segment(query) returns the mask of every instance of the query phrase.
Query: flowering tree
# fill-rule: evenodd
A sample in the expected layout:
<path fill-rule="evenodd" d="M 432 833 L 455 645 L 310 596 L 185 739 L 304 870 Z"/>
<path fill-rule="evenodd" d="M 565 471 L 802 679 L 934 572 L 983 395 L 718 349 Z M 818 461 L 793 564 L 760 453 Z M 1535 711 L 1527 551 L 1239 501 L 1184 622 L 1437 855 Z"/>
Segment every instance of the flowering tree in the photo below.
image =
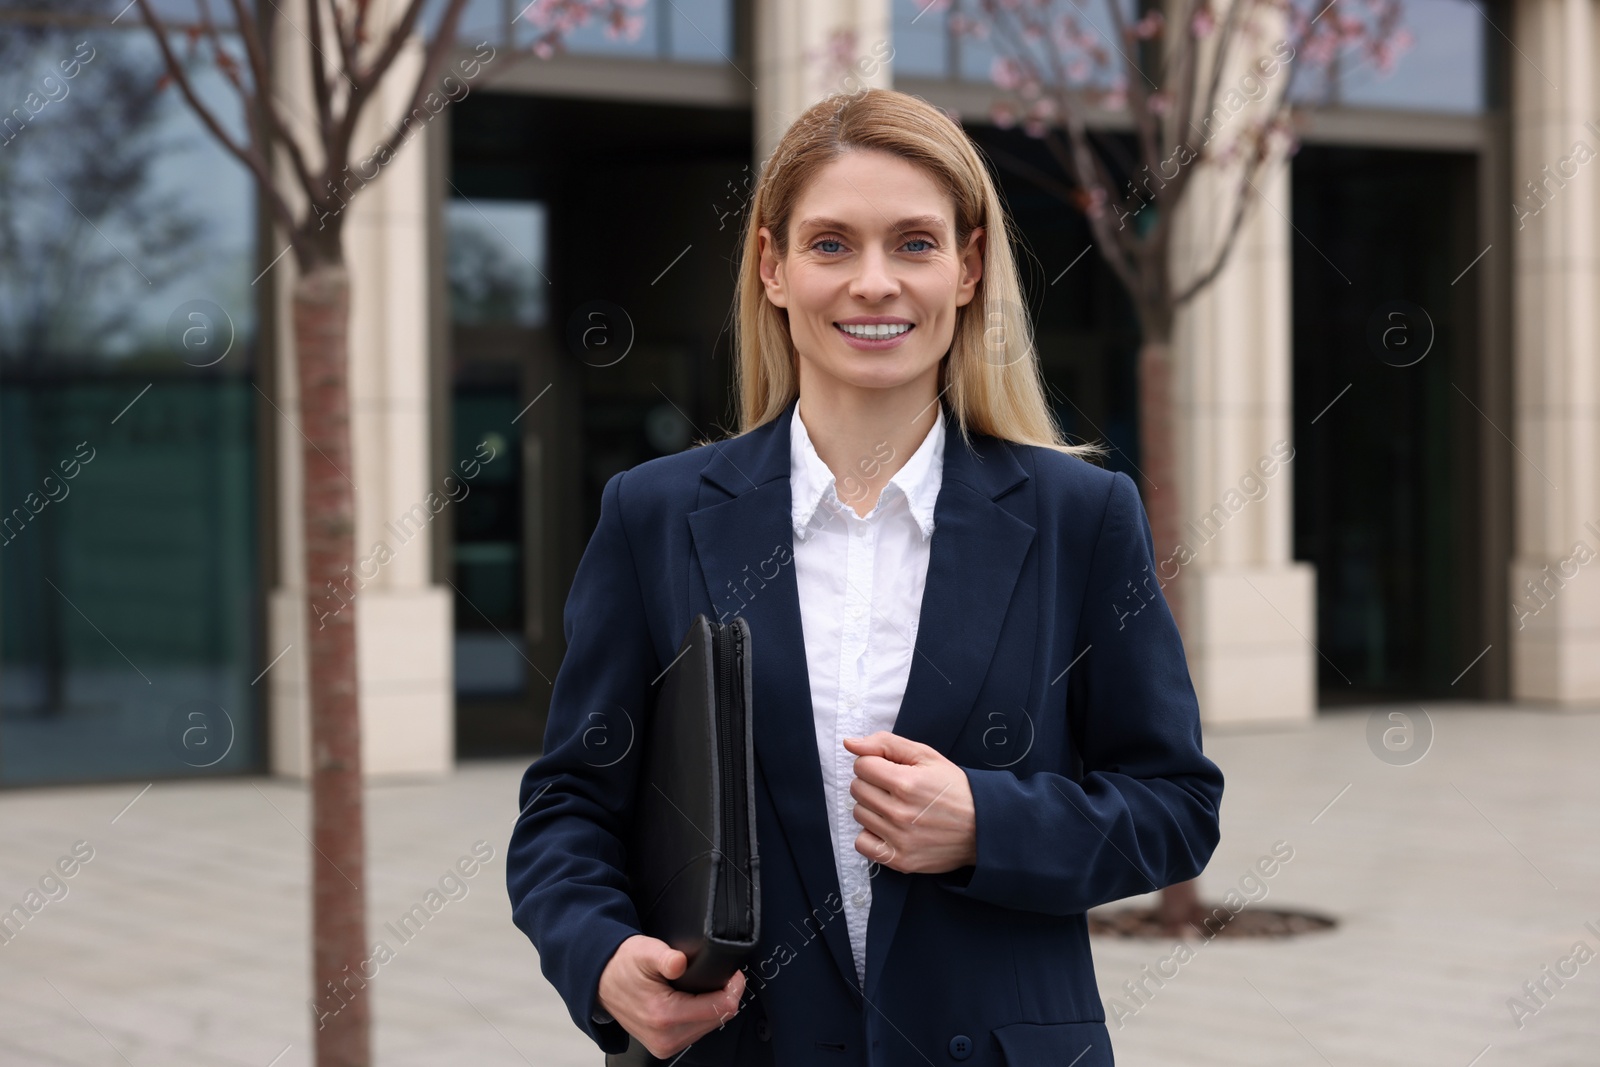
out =
<path fill-rule="evenodd" d="M 310 686 L 313 904 L 313 1014 L 316 1021 L 316 1062 L 323 1067 L 366 1067 L 370 1062 L 370 999 L 360 993 L 371 973 L 357 973 L 372 960 L 365 944 L 364 833 L 354 602 L 332 612 L 320 605 L 324 589 L 339 589 L 356 562 L 354 488 L 345 473 L 351 465 L 348 348 L 350 277 L 343 248 L 344 209 L 401 151 L 420 126 L 454 99 L 444 61 L 460 44 L 455 33 L 467 0 L 436 0 L 431 7 L 435 27 L 405 111 L 396 125 L 371 146 L 357 145 L 357 124 L 418 27 L 430 0 L 375 5 L 371 0 L 281 0 L 261 8 L 244 0 L 229 0 L 227 17 L 215 21 L 209 0 L 195 0 L 195 15 L 180 28 L 188 42 L 181 57 L 155 4 L 136 0 L 166 64 L 160 85 L 175 85 L 214 138 L 250 171 L 261 200 L 286 235 L 296 266 L 292 312 L 304 471 L 302 512 Z M 540 56 L 551 54 L 567 31 L 594 16 L 607 20 L 611 32 L 638 32 L 636 10 L 645 0 L 537 1 L 525 13 L 541 31 L 530 47 Z M 212 64 L 237 91 L 247 136 L 235 139 L 196 92 L 188 71 L 196 62 Z M 278 85 L 267 28 L 274 18 L 286 20 L 298 33 L 284 38 L 306 46 L 306 86 Z M 457 61 L 456 87 L 474 78 L 495 51 Z M 314 119 L 297 124 L 285 106 L 285 97 L 311 102 Z M 285 160 L 293 176 L 282 179 L 272 165 Z"/>
<path fill-rule="evenodd" d="M 1001 127 L 1017 126 L 1043 142 L 1061 172 L 1058 177 L 996 152 L 996 158 L 1085 215 L 1095 246 L 1131 298 L 1141 329 L 1138 374 L 1142 489 L 1159 555 L 1181 543 L 1175 450 L 1171 340 L 1176 311 L 1214 281 L 1228 261 L 1244 222 L 1260 196 L 1257 182 L 1267 168 L 1299 148 L 1290 89 L 1300 68 L 1323 79 L 1319 94 L 1330 102 L 1339 92 L 1341 64 L 1368 63 L 1384 74 L 1411 44 L 1399 0 L 1182 0 L 1165 7 L 1101 0 L 1098 19 L 1075 0 L 968 0 L 965 11 L 948 15 L 952 31 L 971 40 L 987 40 L 994 51 L 990 79 L 1005 95 L 992 104 L 991 117 Z M 1221 224 L 1206 257 L 1192 264 L 1174 255 L 1177 210 L 1203 173 L 1210 188 L 1190 209 L 1216 213 Z M 1164 892 L 1160 920 L 1175 934 L 1204 918 L 1193 881 Z M 1132 121 L 1131 138 L 1089 126 L 1092 112 L 1120 114 Z M 1181 626 L 1181 584 L 1169 578 L 1161 588 Z M 929 10 L 948 8 L 950 0 L 931 0 Z"/>
<path fill-rule="evenodd" d="M 586 24 L 592 17 L 603 25 L 607 37 L 637 39 L 644 26 L 644 16 L 629 13 L 644 8 L 650 0 L 618 0 L 608 3 L 597 0 L 537 0 L 523 9 L 522 17 L 541 32 L 529 47 L 540 58 L 547 58 L 564 51 L 563 42 L 570 33 Z"/>

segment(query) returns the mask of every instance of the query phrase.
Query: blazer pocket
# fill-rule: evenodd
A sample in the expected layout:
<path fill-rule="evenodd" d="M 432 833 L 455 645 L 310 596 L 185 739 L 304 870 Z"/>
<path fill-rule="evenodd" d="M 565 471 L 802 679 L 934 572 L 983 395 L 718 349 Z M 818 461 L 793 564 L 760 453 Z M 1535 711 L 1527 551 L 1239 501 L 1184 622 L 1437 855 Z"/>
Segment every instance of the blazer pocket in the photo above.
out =
<path fill-rule="evenodd" d="M 999 1044 L 1007 1067 L 1113 1067 L 1114 1062 L 1108 1030 L 1103 1022 L 1086 1021 L 1057 1023 L 1016 1023 L 994 1029 L 992 1033 Z"/>

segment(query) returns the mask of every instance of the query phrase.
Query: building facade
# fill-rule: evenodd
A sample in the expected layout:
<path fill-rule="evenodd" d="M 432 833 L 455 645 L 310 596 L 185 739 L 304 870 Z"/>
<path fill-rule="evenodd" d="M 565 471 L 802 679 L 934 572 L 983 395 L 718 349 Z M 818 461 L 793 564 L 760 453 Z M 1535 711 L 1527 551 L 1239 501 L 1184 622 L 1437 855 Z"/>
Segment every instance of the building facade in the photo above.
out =
<path fill-rule="evenodd" d="M 564 598 L 609 475 L 732 426 L 730 315 L 740 228 L 758 170 L 790 119 L 825 94 L 874 84 L 909 91 L 957 115 L 991 161 L 1017 228 L 1044 373 L 1063 429 L 1114 446 L 1109 464 L 1137 473 L 1137 323 L 1081 218 L 1037 179 L 1054 165 L 1037 140 L 991 121 L 993 51 L 911 0 L 649 0 L 632 41 L 584 27 L 549 59 L 528 54 L 537 31 L 501 0 L 468 3 L 457 57 L 477 66 L 413 123 L 404 151 L 348 205 L 359 660 L 365 767 L 375 777 L 445 773 L 459 757 L 536 752 L 561 651 Z M 1181 312 L 1176 333 L 1179 450 L 1186 543 L 1184 641 L 1207 723 L 1296 723 L 1341 703 L 1529 700 L 1567 709 L 1600 705 L 1600 440 L 1592 244 L 1597 240 L 1595 0 L 1407 0 L 1414 45 L 1386 78 L 1353 60 L 1295 88 L 1304 119 L 1298 152 L 1271 167 L 1227 269 Z M 0 785 L 234 773 L 306 774 L 307 742 L 297 396 L 288 312 L 295 265 L 246 176 L 159 81 L 149 32 L 109 4 L 3 3 L 0 301 Z M 1179 263 L 1202 262 L 1223 224 L 1221 176 L 1198 183 L 1179 221 Z M 291 4 L 263 12 L 290 112 L 307 57 Z M 402 118 L 422 49 L 414 41 L 357 138 L 373 141 Z M 224 79 L 201 72 L 196 85 L 243 132 Z M 1104 115 L 1102 136 L 1126 136 L 1126 116 Z"/>

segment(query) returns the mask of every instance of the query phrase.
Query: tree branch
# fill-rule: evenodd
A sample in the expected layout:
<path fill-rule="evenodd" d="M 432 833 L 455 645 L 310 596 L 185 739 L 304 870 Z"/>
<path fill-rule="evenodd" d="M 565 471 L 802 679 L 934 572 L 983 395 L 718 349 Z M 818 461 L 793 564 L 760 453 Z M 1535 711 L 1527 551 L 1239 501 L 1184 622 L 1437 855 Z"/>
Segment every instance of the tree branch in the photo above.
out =
<path fill-rule="evenodd" d="M 142 14 L 154 36 L 170 75 L 193 110 L 216 139 L 232 154 L 247 166 L 255 176 L 262 196 L 267 200 L 270 209 L 298 248 L 297 221 L 278 189 L 264 158 L 259 150 L 238 145 L 227 133 L 213 114 L 199 99 L 180 62 L 171 49 L 165 28 L 148 0 L 137 0 Z M 246 94 L 243 105 L 249 108 L 250 100 Z"/>
<path fill-rule="evenodd" d="M 320 131 L 320 142 L 325 146 L 334 127 L 331 85 L 328 80 L 325 60 L 320 43 L 324 36 L 321 23 L 320 6 L 321 0 L 307 0 L 310 28 L 307 39 L 309 48 L 308 57 L 312 74 L 312 81 Z M 324 159 L 324 172 L 330 177 L 337 172 L 330 159 Z"/>
<path fill-rule="evenodd" d="M 1030 181 L 1039 188 L 1060 200 L 1068 206 L 1076 206 L 1075 188 L 1059 181 L 1023 160 L 1001 149 L 990 147 L 986 153 L 1004 164 L 1007 168 Z"/>
<path fill-rule="evenodd" d="M 1139 293 L 1141 289 L 1133 268 L 1140 258 L 1137 239 L 1134 235 L 1118 236 L 1126 233 L 1126 227 L 1111 230 L 1106 212 L 1092 204 L 1084 214 L 1103 256 L 1130 293 Z M 1066 127 L 1073 160 L 1078 170 L 1083 174 L 1096 175 L 1095 182 L 1103 191 L 1105 184 L 1102 175 L 1103 163 L 1089 145 L 1085 134 L 1082 116 L 1074 112 L 1068 113 Z"/>
<path fill-rule="evenodd" d="M 293 168 L 310 201 L 315 203 L 318 199 L 315 183 L 297 141 L 277 110 L 272 91 L 274 82 L 251 14 L 246 10 L 243 0 L 230 0 L 238 24 L 255 85 L 257 102 L 267 118 L 275 143 L 282 144 L 290 158 Z"/>
<path fill-rule="evenodd" d="M 1167 134 L 1175 149 L 1180 136 L 1187 142 L 1198 79 L 1198 55 L 1200 40 L 1193 32 L 1194 19 L 1202 0 L 1188 0 L 1183 17 L 1183 25 L 1169 37 L 1170 49 L 1163 71 L 1163 83 L 1172 82 L 1179 83 L 1178 95 L 1169 114 L 1171 121 Z"/>
<path fill-rule="evenodd" d="M 406 9 L 397 23 L 392 26 L 370 69 L 366 70 L 352 69 L 351 74 L 357 88 L 365 92 L 377 85 L 410 36 L 425 0 L 409 0 Z M 445 13 L 445 19 L 450 21 L 448 34 L 443 22 L 434 40 L 451 40 L 454 35 L 454 16 L 458 17 L 465 0 L 452 0 Z"/>
<path fill-rule="evenodd" d="M 1146 166 L 1158 166 L 1159 160 L 1155 138 L 1154 117 L 1150 109 L 1150 94 L 1146 93 L 1144 84 L 1149 77 L 1135 57 L 1140 49 L 1132 45 L 1128 29 L 1117 0 L 1106 0 L 1110 11 L 1115 39 L 1112 44 L 1125 64 L 1129 85 L 1136 89 L 1137 95 L 1132 108 L 1140 154 Z M 1133 49 L 1131 55 L 1123 46 Z"/>
<path fill-rule="evenodd" d="M 1208 116 L 1214 112 L 1223 71 L 1232 46 L 1232 40 L 1240 18 L 1240 11 L 1255 0 L 1230 0 L 1228 10 L 1222 25 L 1217 31 L 1216 44 L 1212 54 L 1212 65 L 1210 81 L 1203 103 L 1204 113 Z M 1188 123 L 1193 128 L 1193 116 Z"/>
<path fill-rule="evenodd" d="M 450 0 L 434 39 L 429 42 L 413 93 L 394 132 L 378 144 L 365 159 L 381 153 L 394 154 L 405 130 L 404 117 L 410 115 L 421 106 L 443 65 L 444 58 L 455 43 L 456 27 L 467 0 Z M 349 137 L 341 147 L 348 152 Z M 422 0 L 414 0 L 413 7 L 419 6 Z M 352 137 L 354 124 L 351 120 L 350 127 Z"/>
<path fill-rule="evenodd" d="M 1259 172 L 1262 157 L 1266 150 L 1263 139 L 1267 137 L 1290 107 L 1289 89 L 1292 82 L 1293 70 L 1291 65 L 1289 77 L 1285 79 L 1259 126 L 1254 154 L 1255 160 L 1246 171 L 1246 176 L 1253 172 Z M 1200 156 L 1205 153 L 1205 146 L 1211 142 L 1209 136 L 1202 145 L 1192 166 L 1181 169 L 1170 188 L 1174 197 L 1181 198 L 1201 161 Z M 1227 63 L 1230 50 L 1235 46 L 1236 34 L 1229 32 L 1225 39 L 1219 39 L 1217 50 L 1214 55 L 1215 70 L 1220 71 Z M 1213 77 L 1207 100 L 1207 115 L 1214 110 L 1220 77 Z M 1240 7 L 1255 0 L 1234 0 L 1234 7 L 1230 9 L 1230 16 Z M 1165 216 L 1158 220 L 1158 228 L 1164 231 L 1169 221 Z M 1193 295 L 1196 289 L 1192 287 L 1186 291 L 1185 299 Z M 1208 278 L 1216 274 L 1214 269 L 1206 274 Z M 1230 30 L 1237 29 L 1237 24 L 1230 23 Z M 1215 269 L 1220 270 L 1222 264 L 1219 260 Z M 1242 186 L 1238 195 L 1243 196 Z M 1166 238 L 1163 231 L 1159 236 Z M 1221 259 L 1226 258 L 1225 250 Z"/>
<path fill-rule="evenodd" d="M 359 3 L 353 27 L 348 32 L 343 20 L 337 0 L 331 3 L 331 17 L 345 72 L 354 72 L 359 64 L 359 37 L 362 31 L 366 2 Z"/>
<path fill-rule="evenodd" d="M 1232 215 L 1226 232 L 1212 263 L 1186 286 L 1177 292 L 1173 298 L 1174 307 L 1183 305 L 1213 281 L 1225 266 L 1240 233 L 1253 193 L 1258 193 L 1253 179 L 1259 176 L 1271 158 L 1264 142 L 1270 125 L 1263 125 L 1259 135 L 1262 139 L 1251 158 L 1244 166 L 1234 192 Z"/>

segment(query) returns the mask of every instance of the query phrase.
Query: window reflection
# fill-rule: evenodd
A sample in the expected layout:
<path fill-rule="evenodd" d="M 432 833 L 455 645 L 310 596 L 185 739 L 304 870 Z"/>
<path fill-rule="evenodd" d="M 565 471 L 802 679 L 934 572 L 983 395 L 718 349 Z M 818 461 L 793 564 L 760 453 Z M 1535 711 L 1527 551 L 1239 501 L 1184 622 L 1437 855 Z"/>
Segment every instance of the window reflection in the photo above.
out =
<path fill-rule="evenodd" d="M 9 25 L 0 37 L 0 101 L 10 108 L 0 176 L 0 586 L 0 784 L 144 776 L 161 777 L 255 769 L 260 763 L 258 692 L 253 688 L 259 645 L 255 425 L 255 199 L 246 171 L 214 143 L 175 90 L 156 91 L 161 61 L 147 30 L 35 24 Z M 195 64 L 196 89 L 236 136 L 242 131 L 238 99 L 229 85 Z"/>
<path fill-rule="evenodd" d="M 613 23 L 611 19 L 592 17 L 563 36 L 563 49 L 574 55 L 604 55 L 695 62 L 732 62 L 734 52 L 733 33 L 733 0 L 645 0 L 636 10 L 624 12 L 630 26 L 638 26 L 631 38 L 625 27 Z M 522 6 L 513 24 L 513 40 L 518 47 L 526 48 L 545 31 L 529 18 L 534 13 Z"/>
<path fill-rule="evenodd" d="M 1294 84 L 1293 95 L 1297 102 L 1320 106 L 1380 107 L 1470 113 L 1483 111 L 1485 104 L 1486 31 L 1492 33 L 1487 14 L 1469 0 L 1405 0 L 1400 27 L 1409 34 L 1410 44 L 1387 73 L 1379 71 L 1354 48 L 1344 50 L 1325 71 L 1303 71 Z"/>
<path fill-rule="evenodd" d="M 453 322 L 465 325 L 503 324 L 536 327 L 545 324 L 547 291 L 545 257 L 547 220 L 544 203 L 454 199 L 447 202 L 446 223 L 448 230 L 448 277 Z"/>
<path fill-rule="evenodd" d="M 1327 70 L 1298 69 L 1293 86 L 1293 100 L 1306 106 L 1401 108 L 1441 112 L 1480 113 L 1485 107 L 1486 49 L 1493 27 L 1488 14 L 1472 0 L 1405 0 L 1400 26 L 1409 42 L 1390 71 L 1380 72 L 1352 46 L 1344 50 Z M 929 10 L 928 0 L 892 0 L 896 74 L 989 83 L 998 51 L 993 40 L 950 31 L 950 19 L 957 14 L 984 19 L 979 0 L 950 0 L 946 10 Z M 1085 77 L 1093 84 L 1108 87 L 1121 72 L 1122 60 L 1110 40 L 1112 25 L 1106 0 L 1047 4 L 1050 22 L 1069 14 L 1079 28 L 1096 32 L 1107 51 L 1111 64 L 1084 69 Z M 1040 65 L 1049 66 L 1043 44 L 1038 44 Z M 1070 64 L 1076 56 L 1064 52 L 1060 58 Z"/>

